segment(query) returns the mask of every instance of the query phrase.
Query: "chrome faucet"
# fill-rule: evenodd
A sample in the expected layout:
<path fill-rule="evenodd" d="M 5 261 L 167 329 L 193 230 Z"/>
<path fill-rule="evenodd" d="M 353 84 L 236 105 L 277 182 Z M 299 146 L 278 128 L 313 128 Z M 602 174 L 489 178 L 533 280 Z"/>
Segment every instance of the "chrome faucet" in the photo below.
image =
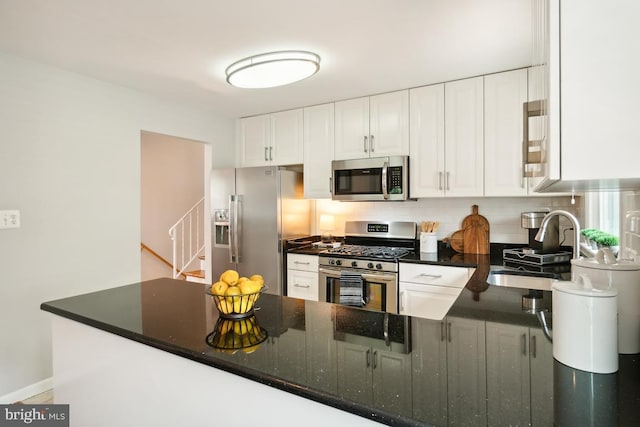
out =
<path fill-rule="evenodd" d="M 573 258 L 576 259 L 580 257 L 580 235 L 581 231 L 578 219 L 571 213 L 567 211 L 563 210 L 553 210 L 546 215 L 543 219 L 539 230 L 535 237 L 535 240 L 541 242 L 543 241 L 550 218 L 555 215 L 559 215 L 564 216 L 569 219 L 572 224 L 573 229 L 574 233 L 573 252 Z"/>

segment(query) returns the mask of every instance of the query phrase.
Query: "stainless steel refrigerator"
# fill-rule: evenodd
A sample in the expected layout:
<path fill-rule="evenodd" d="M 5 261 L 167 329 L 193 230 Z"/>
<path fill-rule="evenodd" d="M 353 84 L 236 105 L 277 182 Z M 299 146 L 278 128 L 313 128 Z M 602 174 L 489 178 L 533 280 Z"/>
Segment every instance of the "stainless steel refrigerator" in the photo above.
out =
<path fill-rule="evenodd" d="M 220 169 L 212 170 L 211 179 L 212 234 L 212 269 L 214 283 L 222 272 L 228 269 L 236 269 L 242 277 L 260 273 L 264 278 L 268 293 L 283 295 L 285 271 L 282 239 L 310 235 L 310 201 L 303 199 L 303 188 L 302 173 L 278 167 L 256 167 L 254 168 Z"/>

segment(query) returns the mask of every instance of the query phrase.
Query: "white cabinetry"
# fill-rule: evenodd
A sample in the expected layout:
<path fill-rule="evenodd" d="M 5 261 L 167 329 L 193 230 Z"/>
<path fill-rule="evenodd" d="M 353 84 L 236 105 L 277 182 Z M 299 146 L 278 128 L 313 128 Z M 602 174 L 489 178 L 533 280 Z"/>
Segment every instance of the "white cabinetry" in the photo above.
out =
<path fill-rule="evenodd" d="M 446 266 L 399 263 L 399 310 L 400 314 L 415 316 L 436 320 L 440 320 L 445 316 L 467 282 L 474 269 Z"/>
<path fill-rule="evenodd" d="M 445 167 L 444 99 L 444 83 L 410 90 L 410 194 L 411 198 L 430 197 L 440 197 L 445 195 L 444 181 Z"/>
<path fill-rule="evenodd" d="M 486 322 L 488 425 L 531 425 L 536 426 L 551 425 L 553 421 L 553 382 L 552 347 L 540 329 L 531 329 L 525 326 Z"/>
<path fill-rule="evenodd" d="M 566 191 L 586 189 L 640 189 L 640 169 L 637 164 L 640 153 L 640 146 L 637 142 L 637 121 L 640 116 L 640 85 L 636 82 L 640 71 L 640 60 L 629 52 L 640 52 L 640 28 L 637 24 L 637 18 L 640 14 L 640 2 L 604 2 L 593 0 L 564 0 L 560 2 L 537 2 L 546 5 L 534 19 L 549 15 L 548 29 L 536 32 L 540 37 L 538 44 L 546 44 L 550 79 L 548 89 L 549 139 L 546 143 L 547 159 L 546 179 L 536 188 L 546 191 Z"/>
<path fill-rule="evenodd" d="M 318 277 L 318 256 L 302 254 L 290 254 L 287 254 L 287 296 L 295 298 L 308 299 L 306 300 L 318 301 L 319 296 Z"/>
<path fill-rule="evenodd" d="M 410 89 L 411 111 L 410 129 L 411 141 L 411 176 L 410 191 L 411 197 L 437 197 L 450 196 L 457 197 L 482 196 L 484 189 L 483 104 L 483 77 L 478 77 L 443 84 Z"/>
<path fill-rule="evenodd" d="M 335 159 L 339 160 L 409 154 L 409 100 L 408 89 L 384 94 L 335 102 Z"/>
<path fill-rule="evenodd" d="M 527 100 L 527 68 L 513 71 L 488 75 L 484 77 L 484 144 L 485 196 L 525 196 L 528 192 L 522 169 L 523 164 L 522 151 L 523 125 L 523 105 Z"/>
<path fill-rule="evenodd" d="M 303 109 L 292 110 L 240 119 L 239 130 L 239 146 L 240 166 L 247 167 L 273 165 L 280 165 L 299 164 L 303 162 Z"/>
<path fill-rule="evenodd" d="M 331 198 L 331 162 L 334 157 L 334 104 L 331 103 L 304 108 L 304 147 L 303 151 L 304 165 L 304 198 Z"/>
<path fill-rule="evenodd" d="M 469 79 L 459 80 L 445 84 L 445 191 L 448 196 L 462 197 L 483 196 L 484 167 L 483 126 L 483 77 Z"/>
<path fill-rule="evenodd" d="M 340 395 L 359 403 L 383 407 L 397 413 L 410 416 L 412 412 L 411 397 L 411 355 L 387 351 L 364 345 L 338 341 L 337 346 L 338 368 L 338 391 Z"/>

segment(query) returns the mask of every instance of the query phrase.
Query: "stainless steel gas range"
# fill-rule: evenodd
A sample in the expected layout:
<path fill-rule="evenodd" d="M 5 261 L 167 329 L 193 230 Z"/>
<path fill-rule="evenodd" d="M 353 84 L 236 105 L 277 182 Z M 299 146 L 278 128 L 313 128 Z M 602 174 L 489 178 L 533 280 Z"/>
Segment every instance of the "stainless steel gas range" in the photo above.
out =
<path fill-rule="evenodd" d="M 347 221 L 345 225 L 345 242 L 341 247 L 330 249 L 319 255 L 319 300 L 364 308 L 371 310 L 398 313 L 398 259 L 415 254 L 416 247 L 416 222 L 364 221 Z"/>

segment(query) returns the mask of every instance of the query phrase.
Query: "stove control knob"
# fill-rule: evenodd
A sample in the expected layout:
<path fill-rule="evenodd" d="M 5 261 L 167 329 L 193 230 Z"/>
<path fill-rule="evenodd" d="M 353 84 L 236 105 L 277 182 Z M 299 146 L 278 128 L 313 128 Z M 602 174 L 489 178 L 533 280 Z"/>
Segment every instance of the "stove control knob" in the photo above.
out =
<path fill-rule="evenodd" d="M 335 263 L 335 265 L 340 266 L 342 265 L 342 261 L 340 260 L 336 260 Z"/>
<path fill-rule="evenodd" d="M 331 259 L 328 261 L 329 265 L 334 265 L 335 263 L 336 262 L 332 259 Z"/>
<path fill-rule="evenodd" d="M 352 261 L 351 264 L 352 267 L 357 267 L 358 265 L 359 264 L 355 261 Z"/>
<path fill-rule="evenodd" d="M 367 268 L 372 269 L 374 268 L 374 264 L 372 263 L 368 263 L 367 266 Z"/>
<path fill-rule="evenodd" d="M 376 265 L 376 269 L 380 269 L 379 270 L 383 268 L 382 266 L 383 265 L 379 263 L 377 264 Z"/>

